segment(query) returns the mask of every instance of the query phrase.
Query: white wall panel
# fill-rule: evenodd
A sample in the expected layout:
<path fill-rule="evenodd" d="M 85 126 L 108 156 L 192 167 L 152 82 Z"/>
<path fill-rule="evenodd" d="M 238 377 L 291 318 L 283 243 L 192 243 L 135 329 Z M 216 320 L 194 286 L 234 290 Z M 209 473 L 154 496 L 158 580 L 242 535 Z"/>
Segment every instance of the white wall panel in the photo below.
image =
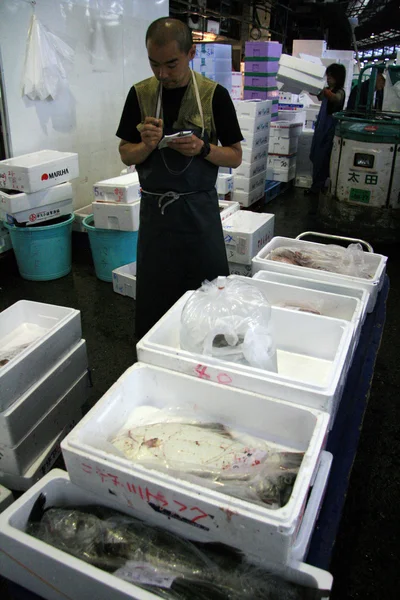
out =
<path fill-rule="evenodd" d="M 144 43 L 146 29 L 152 20 L 169 14 L 169 0 L 36 0 L 36 16 L 53 33 L 59 36 L 75 50 L 75 63 L 67 69 L 68 78 L 56 100 L 32 101 L 22 96 L 21 87 L 27 36 L 32 10 L 30 3 L 25 0 L 0 0 L 0 47 L 9 124 L 11 152 L 14 156 L 46 148 L 79 152 L 80 178 L 74 182 L 75 208 L 91 203 L 92 185 L 99 179 L 118 175 L 123 166 L 120 160 L 115 136 L 126 95 L 132 84 L 151 75 Z"/>

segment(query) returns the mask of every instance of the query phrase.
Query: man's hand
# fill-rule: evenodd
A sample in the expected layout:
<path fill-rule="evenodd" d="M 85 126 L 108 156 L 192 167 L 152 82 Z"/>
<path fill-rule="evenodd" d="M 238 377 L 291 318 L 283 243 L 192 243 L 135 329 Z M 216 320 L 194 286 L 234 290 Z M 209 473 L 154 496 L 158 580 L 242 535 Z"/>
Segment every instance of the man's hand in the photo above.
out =
<path fill-rule="evenodd" d="M 173 149 L 179 152 L 183 155 L 188 157 L 192 157 L 197 155 L 201 152 L 204 142 L 195 135 L 192 135 L 188 137 L 177 138 L 168 142 L 168 146 Z"/>
<path fill-rule="evenodd" d="M 143 128 L 141 132 L 141 138 L 143 143 L 148 150 L 152 151 L 156 149 L 159 143 L 163 136 L 163 123 L 161 119 L 156 119 L 152 117 L 146 117 Z"/>

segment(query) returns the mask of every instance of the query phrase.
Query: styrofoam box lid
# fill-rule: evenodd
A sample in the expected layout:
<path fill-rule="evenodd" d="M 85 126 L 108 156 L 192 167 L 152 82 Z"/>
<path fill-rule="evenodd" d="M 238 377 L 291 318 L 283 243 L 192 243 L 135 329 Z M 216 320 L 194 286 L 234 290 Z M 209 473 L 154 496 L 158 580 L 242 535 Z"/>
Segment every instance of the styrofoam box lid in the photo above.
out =
<path fill-rule="evenodd" d="M 37 166 L 56 160 L 69 158 L 73 157 L 77 157 L 77 153 L 63 152 L 52 150 L 44 150 L 33 153 L 31 153 L 0 161 L 0 168 L 4 166 L 26 168 Z"/>
<path fill-rule="evenodd" d="M 72 202 L 73 196 L 72 185 L 69 183 L 64 183 L 42 190 L 28 194 L 23 192 L 9 193 L 11 190 L 0 189 L 0 199 L 3 209 L 9 214 L 20 212 L 26 210 L 38 208 L 61 202 L 65 200 L 71 200 Z"/>
<path fill-rule="evenodd" d="M 245 233 L 254 233 L 269 221 L 274 220 L 274 215 L 263 213 L 257 213 L 249 211 L 240 211 L 227 218 L 223 224 L 223 230 L 228 229 L 232 232 Z"/>
<path fill-rule="evenodd" d="M 99 181 L 93 185 L 97 187 L 103 186 L 106 187 L 110 186 L 117 187 L 129 186 L 139 183 L 139 177 L 137 173 L 130 173 L 120 176 L 106 180 Z"/>
<path fill-rule="evenodd" d="M 316 64 L 313 62 L 307 61 L 299 58 L 284 54 L 282 54 L 279 60 L 279 65 L 291 68 L 296 70 L 318 78 L 325 78 L 326 67 L 323 65 Z"/>

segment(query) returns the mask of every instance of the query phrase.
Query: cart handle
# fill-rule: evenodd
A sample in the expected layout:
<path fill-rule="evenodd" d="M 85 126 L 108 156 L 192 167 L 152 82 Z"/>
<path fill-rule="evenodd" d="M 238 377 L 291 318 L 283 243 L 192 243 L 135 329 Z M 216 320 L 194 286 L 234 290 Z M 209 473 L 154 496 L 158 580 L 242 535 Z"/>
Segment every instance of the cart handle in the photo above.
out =
<path fill-rule="evenodd" d="M 307 236 L 311 236 L 333 240 L 347 241 L 354 243 L 358 243 L 365 247 L 368 252 L 373 253 L 374 251 L 372 246 L 367 242 L 363 240 L 359 239 L 329 234 L 318 233 L 318 232 L 307 231 L 302 233 L 298 235 L 295 239 L 300 240 Z"/>

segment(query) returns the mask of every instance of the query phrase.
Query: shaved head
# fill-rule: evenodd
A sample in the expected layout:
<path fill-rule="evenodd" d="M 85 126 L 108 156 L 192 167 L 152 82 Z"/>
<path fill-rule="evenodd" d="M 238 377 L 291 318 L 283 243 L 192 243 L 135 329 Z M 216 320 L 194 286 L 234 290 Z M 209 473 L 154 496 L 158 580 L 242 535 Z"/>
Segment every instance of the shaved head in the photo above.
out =
<path fill-rule="evenodd" d="M 165 17 L 154 21 L 149 27 L 146 34 L 146 47 L 149 41 L 158 46 L 164 46 L 173 41 L 177 42 L 179 50 L 187 55 L 193 46 L 192 34 L 189 27 L 181 21 L 173 18 Z"/>

